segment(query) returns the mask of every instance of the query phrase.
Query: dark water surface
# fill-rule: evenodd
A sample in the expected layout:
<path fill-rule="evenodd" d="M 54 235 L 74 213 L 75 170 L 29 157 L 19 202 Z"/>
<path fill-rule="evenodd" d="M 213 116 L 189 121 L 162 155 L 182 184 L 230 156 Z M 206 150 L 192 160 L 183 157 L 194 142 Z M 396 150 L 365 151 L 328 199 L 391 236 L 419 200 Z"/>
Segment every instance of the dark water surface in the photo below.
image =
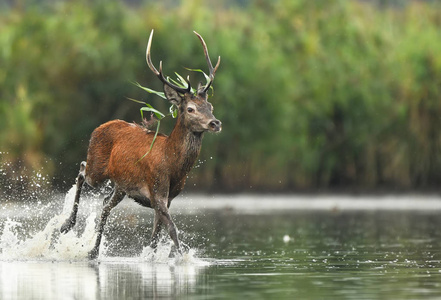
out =
<path fill-rule="evenodd" d="M 310 209 L 306 206 L 296 209 L 280 207 L 275 198 L 263 196 L 256 198 L 245 196 L 249 210 L 241 210 L 245 202 L 234 204 L 240 197 L 227 205 L 205 206 L 191 198 L 175 200 L 181 202 L 173 213 L 182 241 L 191 247 L 189 254 L 173 259 L 167 257 L 170 246 L 166 240 L 155 255 L 147 245 L 153 218 L 152 212 L 126 201 L 111 214 L 105 236 L 105 244 L 98 261 L 89 261 L 84 257 L 93 242 L 94 211 L 100 206 L 98 201 L 80 206 L 81 215 L 74 233 L 70 236 L 59 236 L 56 230 L 64 218 L 52 203 L 37 208 L 8 204 L 1 208 L 0 218 L 1 224 L 0 299 L 140 299 L 163 298 L 216 299 L 441 299 L 441 212 L 437 206 L 428 211 L 434 199 L 407 198 L 412 204 L 409 208 L 396 199 L 396 209 L 381 207 L 381 202 L 373 208 L 371 201 L 381 201 L 386 199 L 351 199 L 361 204 L 356 208 L 347 209 L 338 201 L 329 209 Z M 191 211 L 184 208 L 188 204 L 192 206 Z"/>

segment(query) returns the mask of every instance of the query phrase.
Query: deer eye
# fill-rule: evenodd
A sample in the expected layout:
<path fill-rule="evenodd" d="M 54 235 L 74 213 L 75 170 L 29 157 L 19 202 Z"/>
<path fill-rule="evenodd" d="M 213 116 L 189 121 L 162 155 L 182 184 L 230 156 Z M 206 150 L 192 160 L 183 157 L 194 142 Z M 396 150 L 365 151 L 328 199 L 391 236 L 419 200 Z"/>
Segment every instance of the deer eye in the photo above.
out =
<path fill-rule="evenodd" d="M 193 108 L 189 107 L 187 109 L 188 114 L 189 113 L 193 113 L 195 110 Z"/>

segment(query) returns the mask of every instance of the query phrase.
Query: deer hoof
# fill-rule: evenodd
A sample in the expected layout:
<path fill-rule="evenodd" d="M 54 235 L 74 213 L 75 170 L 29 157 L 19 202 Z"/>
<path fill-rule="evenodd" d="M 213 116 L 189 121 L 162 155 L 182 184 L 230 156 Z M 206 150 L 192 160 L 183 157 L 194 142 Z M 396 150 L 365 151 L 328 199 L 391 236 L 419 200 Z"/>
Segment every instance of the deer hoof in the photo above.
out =
<path fill-rule="evenodd" d="M 189 253 L 190 249 L 190 248 L 191 247 L 186 244 L 182 242 L 181 241 L 181 246 L 183 254 L 184 253 Z"/>
<path fill-rule="evenodd" d="M 181 249 L 182 248 L 177 248 L 177 247 L 173 245 L 169 254 L 169 258 L 174 258 L 178 254 L 182 256 L 183 252 Z"/>
<path fill-rule="evenodd" d="M 75 224 L 74 222 L 73 222 L 69 219 L 61 226 L 60 231 L 61 233 L 65 234 L 70 231 Z"/>
<path fill-rule="evenodd" d="M 97 249 L 93 248 L 95 249 L 92 249 L 92 250 L 88 252 L 88 257 L 90 260 L 94 260 L 98 257 L 98 253 L 99 254 Z"/>
<path fill-rule="evenodd" d="M 86 165 L 87 165 L 85 161 L 82 161 L 80 164 L 80 174 L 81 172 L 84 176 L 85 168 L 86 170 Z"/>

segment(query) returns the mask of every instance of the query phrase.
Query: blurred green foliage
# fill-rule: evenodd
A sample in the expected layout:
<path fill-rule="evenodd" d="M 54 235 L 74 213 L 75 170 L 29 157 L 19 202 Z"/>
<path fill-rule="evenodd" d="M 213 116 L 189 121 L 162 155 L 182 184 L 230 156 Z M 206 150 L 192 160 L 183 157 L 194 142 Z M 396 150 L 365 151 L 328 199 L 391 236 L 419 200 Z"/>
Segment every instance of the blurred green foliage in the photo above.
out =
<path fill-rule="evenodd" d="M 217 116 L 223 123 L 222 134 L 205 136 L 200 162 L 190 176 L 188 186 L 210 191 L 279 191 L 336 188 L 434 188 L 441 180 L 440 132 L 441 124 L 441 6 L 435 3 L 407 2 L 407 5 L 385 7 L 357 1 L 323 0 L 317 1 L 299 0 L 255 1 L 237 6 L 227 1 L 168 1 L 131 6 L 115 1 L 85 1 L 60 2 L 42 7 L 16 5 L 0 12 L 0 161 L 27 170 L 43 168 L 47 175 L 53 176 L 55 185 L 72 184 L 78 170 L 78 163 L 85 158 L 90 133 L 101 123 L 116 118 L 140 122 L 138 104 L 127 101 L 127 97 L 144 100 L 166 113 L 169 104 L 158 97 L 147 94 L 131 83 L 137 81 L 148 87 L 161 90 L 160 82 L 148 69 L 145 62 L 145 48 L 150 30 L 155 29 L 152 57 L 156 65 L 163 59 L 165 74 L 172 75 L 176 71 L 185 76 L 189 74 L 193 83 L 204 80 L 201 74 L 187 71 L 182 67 L 207 69 L 202 50 L 192 31 L 197 30 L 206 40 L 212 59 L 219 55 L 223 58 L 214 83 L 214 95 L 211 99 Z M 165 129 L 169 131 L 173 124 L 171 120 Z"/>

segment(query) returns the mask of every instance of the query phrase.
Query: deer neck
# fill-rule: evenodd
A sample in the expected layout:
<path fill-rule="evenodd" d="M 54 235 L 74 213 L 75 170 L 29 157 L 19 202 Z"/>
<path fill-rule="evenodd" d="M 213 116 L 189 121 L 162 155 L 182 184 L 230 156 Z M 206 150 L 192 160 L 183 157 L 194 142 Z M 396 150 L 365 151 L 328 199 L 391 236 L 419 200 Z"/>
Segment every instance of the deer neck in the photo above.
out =
<path fill-rule="evenodd" d="M 203 133 L 201 132 L 193 132 L 185 126 L 183 118 L 179 116 L 174 128 L 171 133 L 167 141 L 169 145 L 168 150 L 168 159 L 174 163 L 174 167 L 185 173 L 181 176 L 185 176 L 191 169 L 196 161 L 201 149 Z"/>

